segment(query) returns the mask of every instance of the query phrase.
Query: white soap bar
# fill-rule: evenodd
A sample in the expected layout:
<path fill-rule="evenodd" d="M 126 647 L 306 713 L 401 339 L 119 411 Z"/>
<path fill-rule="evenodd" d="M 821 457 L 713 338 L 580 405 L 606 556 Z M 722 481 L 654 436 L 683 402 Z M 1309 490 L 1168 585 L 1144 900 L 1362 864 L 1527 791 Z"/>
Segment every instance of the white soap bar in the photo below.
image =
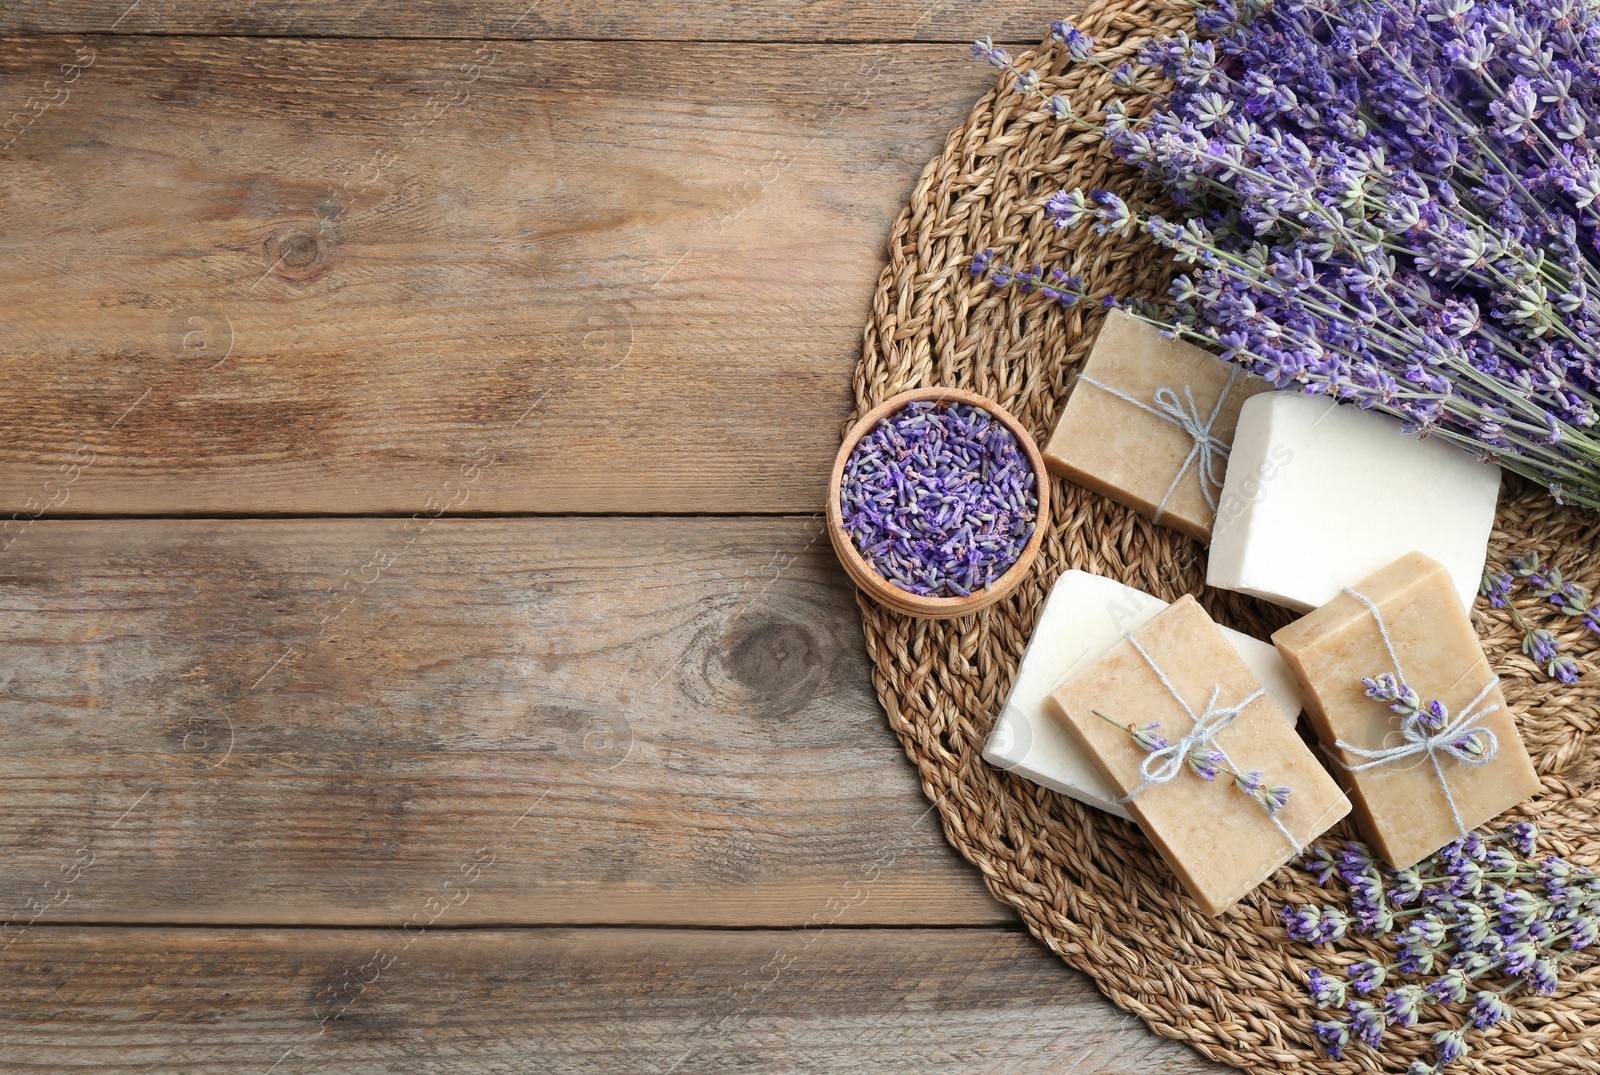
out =
<path fill-rule="evenodd" d="M 1079 571 L 1067 571 L 1054 584 L 1017 672 L 1013 686 L 983 752 L 988 763 L 1123 818 L 1130 816 L 1090 761 L 1081 755 L 1067 732 L 1045 710 L 1044 701 L 1057 687 L 1111 649 L 1127 633 L 1145 624 L 1168 606 L 1165 601 L 1110 579 Z M 1296 683 L 1273 645 L 1224 627 L 1227 638 L 1290 722 L 1297 719 L 1302 707 Z"/>
<path fill-rule="evenodd" d="M 1440 440 L 1405 434 L 1397 418 L 1320 397 L 1285 391 L 1260 394 L 1244 403 L 1232 447 L 1210 548 L 1207 583 L 1306 611 L 1325 604 L 1341 592 L 1408 553 L 1418 551 L 1444 564 L 1469 610 L 1479 587 L 1497 504 L 1501 471 Z"/>

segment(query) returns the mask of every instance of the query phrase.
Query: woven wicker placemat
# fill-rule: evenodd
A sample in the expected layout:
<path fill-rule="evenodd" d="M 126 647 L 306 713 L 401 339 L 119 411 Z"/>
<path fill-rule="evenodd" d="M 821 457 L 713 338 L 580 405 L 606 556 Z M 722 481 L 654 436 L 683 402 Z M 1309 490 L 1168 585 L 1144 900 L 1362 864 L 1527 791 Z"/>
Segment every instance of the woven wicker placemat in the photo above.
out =
<path fill-rule="evenodd" d="M 1359 1046 L 1335 1062 L 1312 1043 L 1313 1010 L 1303 988 L 1309 968 L 1346 966 L 1359 951 L 1289 942 L 1277 914 L 1286 902 L 1323 901 L 1325 894 L 1304 871 L 1287 866 L 1224 919 L 1209 919 L 1194 909 L 1136 827 L 988 766 L 980 756 L 1046 594 L 1061 572 L 1073 567 L 1116 579 L 1168 600 L 1192 592 L 1217 620 L 1263 638 L 1293 617 L 1279 608 L 1204 586 L 1205 548 L 1080 487 L 1052 478 L 1053 523 L 1030 579 L 1010 598 L 975 616 L 946 622 L 916 620 L 860 602 L 877 693 L 955 847 L 979 869 L 994 897 L 1016 908 L 1032 933 L 1159 1033 L 1189 1043 L 1206 1056 L 1256 1073 L 1398 1071 L 1433 1052 L 1427 1035 L 1454 1024 L 1424 1021 L 1411 1031 L 1392 1030 L 1381 1056 Z M 969 388 L 999 401 L 1042 439 L 1053 426 L 1069 375 L 1087 353 L 1104 313 L 1087 304 L 1067 310 L 1014 288 L 1002 293 L 968 273 L 972 254 L 992 248 L 1005 265 L 1059 267 L 1110 293 L 1155 295 L 1164 290 L 1168 261 L 1144 240 L 1101 237 L 1084 227 L 1064 238 L 1046 219 L 1044 200 L 1059 188 L 1105 186 L 1149 204 L 1159 195 L 1108 154 L 1097 135 L 1052 120 L 1011 90 L 1005 75 L 925 170 L 893 230 L 854 386 L 858 413 L 897 392 L 929 384 Z M 1562 638 L 1583 659 L 1584 677 L 1572 687 L 1547 679 L 1520 651 L 1521 634 L 1506 613 L 1479 601 L 1473 617 L 1544 783 L 1544 795 L 1515 812 L 1537 818 L 1549 849 L 1590 865 L 1600 858 L 1600 739 L 1600 665 L 1577 623 Z M 1454 1070 L 1508 1072 L 1600 1071 L 1600 963 L 1565 972 L 1557 995 L 1521 998 L 1515 1022 L 1468 1036 L 1473 1052 Z M 1492 565 L 1528 549 L 1545 553 L 1579 582 L 1600 593 L 1600 517 L 1557 506 L 1546 494 L 1508 478 L 1490 548 Z M 1145 38 L 1187 27 L 1193 8 L 1185 0 L 1102 0 L 1078 20 L 1112 68 Z M 1049 42 L 1017 63 L 1040 71 L 1047 93 L 1063 93 L 1086 116 L 1117 94 L 1104 69 L 1072 63 Z M 1322 840 L 1333 847 L 1357 834 L 1343 825 Z M 1365 525 L 1383 526 L 1380 503 Z"/>

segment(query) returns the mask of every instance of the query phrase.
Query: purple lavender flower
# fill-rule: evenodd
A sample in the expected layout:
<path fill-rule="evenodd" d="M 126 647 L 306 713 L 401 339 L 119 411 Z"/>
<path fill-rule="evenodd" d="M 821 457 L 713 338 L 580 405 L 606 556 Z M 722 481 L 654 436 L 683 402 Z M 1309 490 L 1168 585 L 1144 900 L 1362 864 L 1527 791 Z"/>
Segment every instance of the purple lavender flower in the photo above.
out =
<path fill-rule="evenodd" d="M 1460 898 L 1474 896 L 1481 891 L 1483 883 L 1483 870 L 1480 864 L 1471 859 L 1463 857 L 1450 863 L 1447 868 L 1450 881 L 1447 889 L 1451 896 Z"/>
<path fill-rule="evenodd" d="M 1535 824 L 1523 821 L 1514 823 L 1506 829 L 1506 834 L 1520 853 L 1526 856 L 1531 856 L 1535 853 L 1538 830 Z"/>
<path fill-rule="evenodd" d="M 1187 757 L 1187 763 L 1193 771 L 1207 781 L 1214 781 L 1218 775 L 1219 767 L 1226 765 L 1226 758 L 1221 751 L 1214 748 L 1208 749 L 1196 749 L 1190 752 Z"/>
<path fill-rule="evenodd" d="M 973 42 L 972 47 L 973 59 L 989 63 L 995 67 L 1004 68 L 1009 67 L 1011 62 L 1008 54 L 1003 47 L 995 45 L 991 37 L 987 36 Z"/>
<path fill-rule="evenodd" d="M 1526 552 L 1511 559 L 1508 563 L 1508 569 L 1515 575 L 1522 578 L 1541 577 L 1542 568 L 1541 557 L 1537 552 Z"/>
<path fill-rule="evenodd" d="M 1462 1029 L 1457 1028 L 1438 1032 L 1432 1035 L 1432 1040 L 1438 1048 L 1439 1064 L 1443 1066 L 1455 1062 L 1469 1051 Z"/>
<path fill-rule="evenodd" d="M 1337 1060 L 1343 1058 L 1343 1051 L 1349 1044 L 1351 1030 L 1345 1022 L 1334 1020 L 1327 1021 L 1314 1021 L 1313 1026 L 1314 1032 L 1330 1057 Z"/>
<path fill-rule="evenodd" d="M 1315 847 L 1309 856 L 1302 864 L 1303 868 L 1313 874 L 1319 884 L 1326 885 L 1334 873 L 1337 866 L 1337 861 L 1331 853 L 1322 847 Z"/>
<path fill-rule="evenodd" d="M 1349 968 L 1350 984 L 1359 993 L 1365 995 L 1382 986 L 1388 969 L 1383 965 L 1374 961 L 1366 960 L 1354 964 Z"/>
<path fill-rule="evenodd" d="M 1465 1000 L 1469 990 L 1469 979 L 1461 968 L 1452 966 L 1425 989 L 1435 1001 L 1444 1004 L 1459 1003 Z"/>
<path fill-rule="evenodd" d="M 1096 189 L 1091 192 L 1091 199 L 1098 207 L 1095 214 L 1097 220 L 1096 231 L 1102 235 L 1109 234 L 1126 235 L 1130 233 L 1135 222 L 1134 214 L 1125 201 L 1115 193 L 1104 189 Z"/>
<path fill-rule="evenodd" d="M 1551 995 L 1557 990 L 1557 962 L 1549 957 L 1536 960 L 1528 976 L 1528 984 L 1536 992 L 1543 995 Z"/>
<path fill-rule="evenodd" d="M 1522 889 L 1502 889 L 1498 891 L 1496 904 L 1500 919 L 1505 923 L 1526 923 L 1537 917 L 1541 909 L 1540 901 L 1533 893 Z"/>
<path fill-rule="evenodd" d="M 1581 675 L 1581 671 L 1575 659 L 1568 655 L 1560 655 L 1548 662 L 1545 669 L 1548 676 L 1569 685 L 1577 682 Z"/>
<path fill-rule="evenodd" d="M 1573 921 L 1569 938 L 1570 947 L 1576 950 L 1592 946 L 1600 941 L 1600 920 L 1588 915 L 1581 915 Z"/>
<path fill-rule="evenodd" d="M 1388 897 L 1397 904 L 1405 906 L 1415 902 L 1422 896 L 1423 886 L 1420 874 L 1412 868 L 1395 872 L 1391 886 L 1388 891 Z"/>
<path fill-rule="evenodd" d="M 1395 989 L 1386 994 L 1383 1000 L 1383 1006 L 1388 1015 L 1389 1020 L 1398 1026 L 1409 1028 L 1415 1025 L 1418 1017 L 1420 1003 L 1426 998 L 1422 987 L 1415 985 L 1407 985 Z"/>
<path fill-rule="evenodd" d="M 1352 882 L 1357 878 L 1364 876 L 1375 867 L 1372 856 L 1360 845 L 1350 841 L 1338 854 L 1338 874 L 1347 882 Z"/>
<path fill-rule="evenodd" d="M 1346 1001 L 1346 988 L 1344 982 L 1326 974 L 1316 968 L 1312 968 L 1309 974 L 1307 986 L 1309 994 L 1318 1007 L 1326 1009 L 1342 1008 Z"/>
<path fill-rule="evenodd" d="M 1431 972 L 1435 962 L 1436 955 L 1434 949 L 1421 945 L 1406 945 L 1399 950 L 1397 963 L 1400 970 L 1407 975 L 1422 975 Z"/>
<path fill-rule="evenodd" d="M 1513 1016 L 1513 1011 L 1499 993 L 1484 991 L 1476 992 L 1471 1014 L 1472 1025 L 1480 1029 L 1490 1028 Z"/>
<path fill-rule="evenodd" d="M 1557 654 L 1559 643 L 1555 635 L 1547 629 L 1535 628 L 1527 633 L 1523 641 L 1522 652 L 1530 657 L 1535 663 L 1545 664 L 1554 660 Z"/>
<path fill-rule="evenodd" d="M 1348 1007 L 1352 1015 L 1350 1031 L 1366 1045 L 1376 1048 L 1381 1042 L 1385 1026 L 1385 1018 L 1382 1012 L 1366 1001 L 1351 1001 Z"/>
<path fill-rule="evenodd" d="M 1234 775 L 1233 780 L 1235 787 L 1249 795 L 1254 796 L 1260 792 L 1264 782 L 1264 773 L 1260 770 L 1245 770 Z"/>
<path fill-rule="evenodd" d="M 1351 923 L 1349 915 L 1335 906 L 1324 906 L 1321 910 L 1321 918 L 1312 937 L 1308 938 L 1317 943 L 1330 943 L 1343 939 Z"/>
<path fill-rule="evenodd" d="M 1321 908 L 1313 904 L 1285 906 L 1281 914 L 1286 926 L 1289 938 L 1293 940 L 1311 940 L 1317 935 L 1321 919 Z"/>
<path fill-rule="evenodd" d="M 1493 926 L 1489 913 L 1481 904 L 1463 902 L 1456 912 L 1455 930 L 1458 941 L 1465 946 L 1475 947 L 1483 944 L 1490 934 Z"/>
<path fill-rule="evenodd" d="M 1269 787 L 1261 795 L 1260 800 L 1266 808 L 1269 814 L 1275 815 L 1286 807 L 1293 790 L 1287 785 L 1277 784 Z"/>
<path fill-rule="evenodd" d="M 1092 37 L 1083 33 L 1069 22 L 1059 21 L 1051 23 L 1051 32 L 1053 37 L 1066 43 L 1069 55 L 1076 60 L 1086 60 L 1093 54 L 1094 46 Z"/>
<path fill-rule="evenodd" d="M 1361 679 L 1368 696 L 1387 705 L 1395 713 L 1406 716 L 1416 713 L 1421 704 L 1419 697 L 1410 686 L 1398 680 L 1394 673 L 1385 673 L 1375 677 Z"/>
<path fill-rule="evenodd" d="M 1420 945 L 1437 948 L 1443 944 L 1446 936 L 1446 927 L 1435 915 L 1428 914 L 1417 919 L 1396 937 L 1397 942 L 1406 945 Z"/>
<path fill-rule="evenodd" d="M 1158 733 L 1162 725 L 1158 722 L 1150 722 L 1130 729 L 1130 733 L 1136 744 L 1143 749 L 1149 752 L 1153 752 L 1166 749 L 1168 745 L 1167 740 Z"/>
<path fill-rule="evenodd" d="M 1358 909 L 1364 906 L 1384 902 L 1385 898 L 1382 879 L 1374 869 L 1357 874 L 1350 870 L 1344 879 L 1348 887 L 1352 905 Z"/>
<path fill-rule="evenodd" d="M 1518 942 L 1508 946 L 1503 957 L 1503 965 L 1507 974 L 1517 977 L 1528 975 L 1533 969 L 1539 954 L 1537 947 L 1530 942 Z"/>
<path fill-rule="evenodd" d="M 1496 572 L 1486 567 L 1479 589 L 1479 594 L 1488 598 L 1492 607 L 1501 608 L 1506 606 L 1508 597 L 1514 587 L 1514 580 L 1511 574 L 1504 572 Z"/>
<path fill-rule="evenodd" d="M 1075 189 L 1071 191 L 1062 190 L 1053 195 L 1045 204 L 1046 211 L 1057 228 L 1066 228 L 1075 227 L 1089 212 L 1088 204 L 1081 190 Z"/>

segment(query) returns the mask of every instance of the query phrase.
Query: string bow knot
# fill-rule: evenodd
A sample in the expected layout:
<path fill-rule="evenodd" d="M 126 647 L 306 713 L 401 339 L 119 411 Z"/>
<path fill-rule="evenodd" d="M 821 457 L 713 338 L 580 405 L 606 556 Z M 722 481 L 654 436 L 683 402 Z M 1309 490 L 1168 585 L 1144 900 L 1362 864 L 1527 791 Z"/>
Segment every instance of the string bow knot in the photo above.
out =
<path fill-rule="evenodd" d="M 1182 398 L 1171 386 L 1160 386 L 1155 392 L 1151 403 L 1146 403 L 1098 380 L 1080 374 L 1078 380 L 1093 386 L 1181 429 L 1191 438 L 1192 446 L 1156 508 L 1152 520 L 1159 523 L 1169 500 L 1191 467 L 1197 464 L 1202 493 L 1209 508 L 1214 512 L 1218 509 L 1217 495 L 1222 487 L 1224 468 L 1232 447 L 1213 433 L 1213 428 L 1239 373 L 1239 367 L 1235 365 L 1230 370 L 1228 378 L 1209 415 L 1203 419 L 1190 387 L 1184 385 Z"/>
<path fill-rule="evenodd" d="M 1498 739 L 1490 729 L 1474 723 L 1501 709 L 1500 703 L 1485 704 L 1500 681 L 1492 673 L 1490 679 L 1459 714 L 1436 731 L 1431 731 L 1422 720 L 1420 711 L 1404 715 L 1399 728 L 1404 742 L 1396 746 L 1373 749 L 1360 748 L 1339 739 L 1334 744 L 1351 756 L 1367 759 L 1359 764 L 1340 763 L 1347 771 L 1360 772 L 1425 754 L 1431 763 L 1461 837 L 1468 836 L 1468 831 L 1455 800 L 1440 759 L 1441 753 L 1470 766 L 1482 766 L 1493 760 L 1498 753 Z M 1397 678 L 1403 684 L 1406 680 L 1385 622 L 1376 604 L 1362 593 L 1346 587 L 1343 592 L 1353 597 L 1365 606 L 1374 619 Z"/>
<path fill-rule="evenodd" d="M 1260 689 L 1235 706 L 1219 708 L 1217 704 L 1221 686 L 1214 686 L 1205 710 L 1195 720 L 1189 732 L 1166 746 L 1150 752 L 1141 764 L 1142 784 L 1122 801 L 1130 801 L 1149 785 L 1166 783 L 1176 778 L 1181 772 L 1191 752 L 1207 747 L 1216 748 L 1214 738 L 1227 728 L 1237 718 L 1244 708 L 1264 692 Z"/>
<path fill-rule="evenodd" d="M 1150 786 L 1169 782 L 1178 776 L 1192 751 L 1207 747 L 1216 750 L 1231 768 L 1234 764 L 1225 751 L 1215 740 L 1247 707 L 1268 692 L 1261 686 L 1232 706 L 1218 707 L 1221 685 L 1214 685 L 1205 709 L 1198 716 L 1133 633 L 1123 635 L 1191 720 L 1191 729 L 1177 740 L 1150 753 L 1141 764 L 1141 784 L 1128 794 L 1119 798 L 1119 802 L 1131 802 Z M 1257 799 L 1269 819 L 1298 854 L 1305 850 L 1270 806 Z"/>

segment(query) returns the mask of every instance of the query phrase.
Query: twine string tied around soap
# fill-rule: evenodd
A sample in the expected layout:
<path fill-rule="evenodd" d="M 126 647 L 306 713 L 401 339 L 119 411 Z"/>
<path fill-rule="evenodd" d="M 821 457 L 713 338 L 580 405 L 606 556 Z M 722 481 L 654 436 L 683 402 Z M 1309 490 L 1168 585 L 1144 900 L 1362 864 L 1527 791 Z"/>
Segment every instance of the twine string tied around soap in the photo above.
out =
<path fill-rule="evenodd" d="M 1205 711 L 1197 715 L 1160 667 L 1131 633 L 1124 636 L 1191 720 L 1192 726 L 1186 734 L 1167 745 L 1151 752 L 1141 764 L 1141 783 L 1129 794 L 1118 799 L 1122 803 L 1131 802 L 1150 786 L 1170 782 L 1180 774 L 1192 751 L 1209 748 L 1217 751 L 1229 767 L 1237 771 L 1237 766 L 1216 739 L 1251 704 L 1266 694 L 1266 687 L 1259 687 L 1233 706 L 1218 707 L 1221 687 L 1214 684 Z M 1267 804 L 1256 798 L 1266 815 L 1298 854 L 1305 849 Z"/>
<path fill-rule="evenodd" d="M 1202 418 L 1190 386 L 1183 386 L 1181 399 L 1174 387 L 1166 386 L 1157 387 L 1149 404 L 1094 378 L 1080 374 L 1078 380 L 1101 390 L 1183 430 L 1191 438 L 1192 446 L 1155 509 L 1152 521 L 1159 523 L 1170 499 L 1192 466 L 1197 464 L 1202 493 L 1209 508 L 1214 512 L 1218 509 L 1217 495 L 1222 485 L 1222 470 L 1230 453 L 1230 445 L 1211 432 L 1241 368 L 1234 364 L 1230 369 L 1228 378 L 1209 416 Z"/>
<path fill-rule="evenodd" d="M 1439 756 L 1445 754 L 1467 765 L 1482 766 L 1493 760 L 1498 750 L 1498 739 L 1492 731 L 1474 723 L 1501 709 L 1500 703 L 1484 704 L 1499 682 L 1499 677 L 1491 674 L 1490 678 L 1460 713 L 1435 732 L 1429 733 L 1415 713 L 1403 717 L 1400 730 L 1405 741 L 1399 745 L 1374 750 L 1356 747 L 1340 739 L 1334 744 L 1346 753 L 1367 760 L 1354 764 L 1338 761 L 1347 771 L 1361 772 L 1425 753 L 1431 763 L 1460 835 L 1464 838 L 1468 833 Z M 1374 618 L 1398 682 L 1408 683 L 1381 611 L 1369 597 L 1351 588 L 1345 588 L 1344 592 L 1363 604 Z M 1482 749 L 1475 753 L 1464 745 L 1475 737 L 1481 737 Z"/>

